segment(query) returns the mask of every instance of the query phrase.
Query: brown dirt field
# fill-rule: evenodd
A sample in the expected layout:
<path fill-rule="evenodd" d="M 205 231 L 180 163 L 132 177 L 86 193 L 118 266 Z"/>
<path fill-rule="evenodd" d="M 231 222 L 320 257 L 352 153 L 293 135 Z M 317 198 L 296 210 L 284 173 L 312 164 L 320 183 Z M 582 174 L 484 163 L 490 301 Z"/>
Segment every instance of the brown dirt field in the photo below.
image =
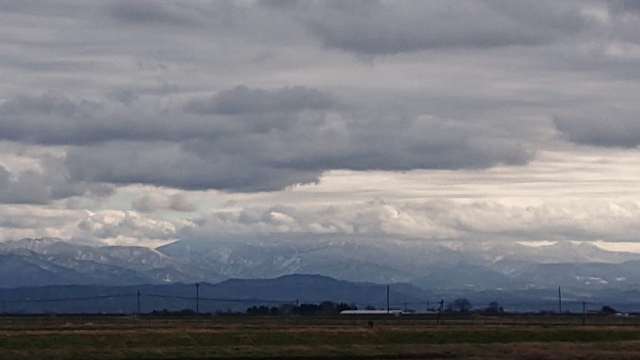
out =
<path fill-rule="evenodd" d="M 210 319 L 202 322 L 158 319 L 153 320 L 93 319 L 16 319 L 0 319 L 0 359 L 125 359 L 305 359 L 310 360 L 333 359 L 509 359 L 523 360 L 546 359 L 552 360 L 567 359 L 599 360 L 604 359 L 640 359 L 640 327 L 628 325 L 622 326 L 603 326 L 459 325 L 439 326 L 391 321 L 386 326 L 382 320 L 371 330 L 356 321 L 350 323 L 339 318 L 333 325 L 328 318 L 318 325 L 288 323 L 240 319 L 234 324 L 230 318 L 220 322 Z"/>

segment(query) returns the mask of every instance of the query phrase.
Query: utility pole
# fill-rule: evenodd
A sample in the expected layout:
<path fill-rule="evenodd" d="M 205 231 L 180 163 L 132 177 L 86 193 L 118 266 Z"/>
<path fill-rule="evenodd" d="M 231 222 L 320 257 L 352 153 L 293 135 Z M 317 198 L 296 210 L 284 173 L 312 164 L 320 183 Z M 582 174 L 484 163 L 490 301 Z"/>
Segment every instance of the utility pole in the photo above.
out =
<path fill-rule="evenodd" d="M 562 302 L 561 287 L 558 287 L 558 305 L 559 313 L 561 316 L 562 312 Z"/>
<path fill-rule="evenodd" d="M 443 305 L 444 301 L 442 300 L 441 299 L 439 309 L 437 317 L 437 324 L 443 323 Z"/>
<path fill-rule="evenodd" d="M 200 283 L 196 283 L 196 317 L 198 317 L 199 313 L 199 289 Z"/>
<path fill-rule="evenodd" d="M 141 294 L 139 288 L 137 291 L 137 317 L 139 317 L 141 312 L 140 303 Z"/>
<path fill-rule="evenodd" d="M 387 291 L 386 295 L 387 303 L 387 314 L 390 314 L 390 287 L 391 286 L 387 285 Z"/>
<path fill-rule="evenodd" d="M 583 326 L 586 325 L 586 301 L 583 301 L 582 303 L 583 313 L 582 324 Z"/>

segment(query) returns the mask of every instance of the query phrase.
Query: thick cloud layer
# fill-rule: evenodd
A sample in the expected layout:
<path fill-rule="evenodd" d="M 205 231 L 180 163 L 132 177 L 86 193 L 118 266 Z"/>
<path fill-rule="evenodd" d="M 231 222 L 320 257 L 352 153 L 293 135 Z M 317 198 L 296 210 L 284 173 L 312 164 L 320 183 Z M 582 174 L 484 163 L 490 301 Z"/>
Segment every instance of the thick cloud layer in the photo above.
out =
<path fill-rule="evenodd" d="M 619 189 L 633 183 L 640 175 L 629 170 L 636 161 L 640 136 L 638 94 L 640 90 L 640 10 L 634 1 L 391 1 L 277 0 L 255 1 L 213 1 L 36 0 L 30 1 L 0 1 L 0 28 L 5 40 L 0 45 L 0 209 L 0 238 L 41 234 L 108 242 L 161 241 L 222 229 L 256 235 L 262 232 L 399 234 L 427 238 L 495 237 L 524 240 L 551 237 L 625 239 L 621 229 L 635 231 L 623 215 L 608 217 L 612 203 L 625 214 L 636 214 L 635 203 L 622 201 Z M 521 207 L 501 191 L 512 186 L 528 194 Z M 541 202 L 556 182 L 566 190 L 553 193 L 559 212 Z M 339 175 L 346 172 L 359 183 L 346 191 L 346 182 L 329 191 L 324 185 L 347 180 Z M 583 194 L 570 191 L 585 181 L 599 188 Z M 587 158 L 586 168 L 605 175 L 594 176 L 586 170 L 572 167 Z M 381 172 L 389 175 L 388 182 L 374 180 Z M 465 187 L 463 193 L 448 190 Z"/>
<path fill-rule="evenodd" d="M 640 113 L 636 110 L 631 110 L 615 109 L 602 109 L 593 113 L 584 115 L 580 117 L 558 117 L 553 121 L 560 133 L 570 141 L 581 144 L 609 147 L 637 147 L 640 143 Z"/>
<path fill-rule="evenodd" d="M 323 46 L 364 54 L 381 55 L 434 49 L 467 47 L 474 48 L 490 48 L 522 45 L 532 46 L 550 43 L 563 36 L 566 31 L 577 31 L 582 24 L 577 12 L 558 12 L 557 5 L 539 4 L 528 9 L 528 13 L 522 11 L 523 4 L 515 6 L 505 2 L 467 2 L 463 1 L 419 2 L 350 1 L 348 2 L 329 2 L 304 6 L 299 3 L 298 8 L 304 24 L 314 36 L 321 40 Z"/>
<path fill-rule="evenodd" d="M 331 234 L 367 236 L 378 239 L 382 236 L 395 236 L 420 240 L 470 240 L 487 241 L 525 239 L 532 241 L 582 240 L 591 241 L 605 239 L 619 241 L 636 241 L 632 234 L 640 230 L 640 226 L 632 219 L 640 213 L 640 204 L 635 201 L 625 201 L 615 204 L 594 204 L 587 201 L 569 203 L 561 201 L 553 201 L 540 205 L 525 204 L 513 205 L 501 202 L 479 200 L 473 201 L 445 200 L 397 202 L 368 201 L 363 207 L 351 206 L 333 206 L 310 211 L 286 206 L 275 206 L 268 208 L 246 208 L 239 212 L 218 212 L 209 214 L 198 220 L 197 227 L 186 227 L 180 231 L 184 238 L 206 238 L 208 234 L 241 235 L 293 234 L 314 236 Z"/>
<path fill-rule="evenodd" d="M 52 159 L 50 158 L 43 161 L 44 168 L 39 171 L 35 170 L 29 170 L 21 172 L 15 176 L 3 166 L 0 166 L 0 203 L 13 204 L 47 204 L 55 200 L 81 196 L 105 197 L 113 194 L 115 189 L 113 185 L 101 182 L 77 182 L 70 179 L 60 159 Z"/>
<path fill-rule="evenodd" d="M 132 202 L 132 207 L 136 210 L 143 213 L 149 213 L 161 210 L 171 210 L 183 212 L 192 212 L 197 210 L 197 206 L 191 202 L 185 194 L 181 193 L 172 194 L 168 196 L 160 193 L 149 193 L 136 198 Z"/>
<path fill-rule="evenodd" d="M 73 146 L 67 152 L 65 164 L 73 182 L 132 184 L 139 183 L 187 189 L 214 189 L 236 191 L 253 191 L 276 190 L 302 183 L 317 182 L 323 172 L 331 169 L 388 170 L 482 168 L 502 164 L 520 165 L 529 161 L 530 155 L 517 141 L 499 138 L 482 124 L 469 124 L 425 115 L 414 118 L 403 118 L 399 115 L 383 118 L 379 115 L 351 110 L 350 105 L 321 90 L 297 86 L 270 90 L 238 86 L 207 97 L 188 100 L 183 105 L 148 113 L 131 106 L 124 108 L 107 100 L 98 103 L 48 94 L 32 97 L 22 95 L 5 101 L 0 108 L 6 120 L 0 124 L 0 132 L 5 140 Z"/>
<path fill-rule="evenodd" d="M 223 91 L 208 99 L 198 99 L 192 101 L 185 106 L 186 111 L 205 115 L 208 114 L 227 115 L 258 114 L 262 116 L 270 113 L 283 114 L 307 110 L 322 110 L 331 108 L 335 102 L 332 97 L 316 89 L 310 89 L 298 86 L 291 88 L 286 88 L 269 91 L 261 89 L 251 89 L 245 86 L 239 86 Z"/>

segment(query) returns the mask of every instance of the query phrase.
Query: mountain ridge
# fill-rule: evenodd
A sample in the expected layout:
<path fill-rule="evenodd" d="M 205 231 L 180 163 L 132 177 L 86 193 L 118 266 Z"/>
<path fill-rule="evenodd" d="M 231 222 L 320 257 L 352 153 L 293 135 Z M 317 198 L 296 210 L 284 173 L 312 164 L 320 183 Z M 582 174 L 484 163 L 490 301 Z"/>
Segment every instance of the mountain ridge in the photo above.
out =
<path fill-rule="evenodd" d="M 274 278 L 294 274 L 319 274 L 342 280 L 382 284 L 395 283 L 410 283 L 431 291 L 484 290 L 510 290 L 555 288 L 559 286 L 586 291 L 605 289 L 635 290 L 640 282 L 640 254 L 605 251 L 592 244 L 568 242 L 538 247 L 534 247 L 513 243 L 466 243 L 405 241 L 398 239 L 386 242 L 363 238 L 347 241 L 335 235 L 308 241 L 285 237 L 276 241 L 248 242 L 242 239 L 202 240 L 181 240 L 152 249 L 140 246 L 102 246 L 80 245 L 53 238 L 19 240 L 0 243 L 0 287 L 8 288 L 17 286 L 90 284 L 123 285 L 208 282 L 215 283 L 231 278 L 246 279 Z M 565 259 L 582 259 L 586 261 L 561 262 Z"/>
<path fill-rule="evenodd" d="M 146 284 L 123 286 L 89 285 L 56 285 L 0 289 L 0 296 L 7 307 L 7 312 L 20 313 L 41 313 L 45 312 L 74 313 L 88 312 L 133 313 L 137 311 L 137 294 L 140 293 L 143 312 L 167 309 L 172 311 L 195 308 L 196 292 L 195 284 L 177 283 L 173 284 Z M 230 309 L 234 311 L 243 311 L 247 306 L 260 305 L 276 306 L 303 303 L 318 303 L 329 301 L 359 304 L 363 307 L 368 306 L 385 307 L 387 286 L 378 284 L 346 281 L 320 275 L 287 275 L 270 279 L 230 279 L 217 283 L 198 282 L 198 296 L 200 308 L 203 312 L 225 311 Z M 409 284 L 389 284 L 390 296 L 398 303 L 423 304 L 426 292 Z"/>

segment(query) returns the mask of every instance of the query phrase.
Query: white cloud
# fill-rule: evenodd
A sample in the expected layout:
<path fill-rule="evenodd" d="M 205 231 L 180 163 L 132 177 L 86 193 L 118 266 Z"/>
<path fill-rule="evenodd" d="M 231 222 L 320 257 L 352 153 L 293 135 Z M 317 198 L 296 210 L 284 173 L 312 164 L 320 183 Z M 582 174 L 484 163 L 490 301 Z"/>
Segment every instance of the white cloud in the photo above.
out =
<path fill-rule="evenodd" d="M 86 217 L 77 224 L 78 231 L 73 235 L 77 238 L 85 241 L 90 240 L 107 244 L 116 244 L 139 245 L 163 243 L 169 242 L 175 240 L 177 231 L 182 226 L 188 226 L 188 222 L 183 221 L 173 222 L 154 219 L 144 218 L 134 212 L 128 211 L 115 211 L 111 210 L 94 213 L 88 213 Z"/>
<path fill-rule="evenodd" d="M 239 235 L 259 238 L 264 235 L 283 234 L 292 234 L 303 237 L 307 236 L 333 234 L 367 236 L 392 239 L 396 237 L 410 238 L 422 241 L 456 240 L 473 241 L 540 241 L 579 240 L 634 241 L 634 235 L 640 228 L 635 220 L 640 214 L 640 202 L 634 201 L 609 202 L 603 201 L 553 201 L 537 205 L 530 203 L 511 205 L 503 201 L 477 200 L 447 200 L 386 202 L 377 200 L 364 203 L 315 208 L 303 210 L 295 208 L 278 206 L 263 209 L 255 208 L 244 209 L 238 212 L 214 212 L 195 222 L 198 226 L 185 229 L 180 235 L 187 238 L 228 237 Z"/>

